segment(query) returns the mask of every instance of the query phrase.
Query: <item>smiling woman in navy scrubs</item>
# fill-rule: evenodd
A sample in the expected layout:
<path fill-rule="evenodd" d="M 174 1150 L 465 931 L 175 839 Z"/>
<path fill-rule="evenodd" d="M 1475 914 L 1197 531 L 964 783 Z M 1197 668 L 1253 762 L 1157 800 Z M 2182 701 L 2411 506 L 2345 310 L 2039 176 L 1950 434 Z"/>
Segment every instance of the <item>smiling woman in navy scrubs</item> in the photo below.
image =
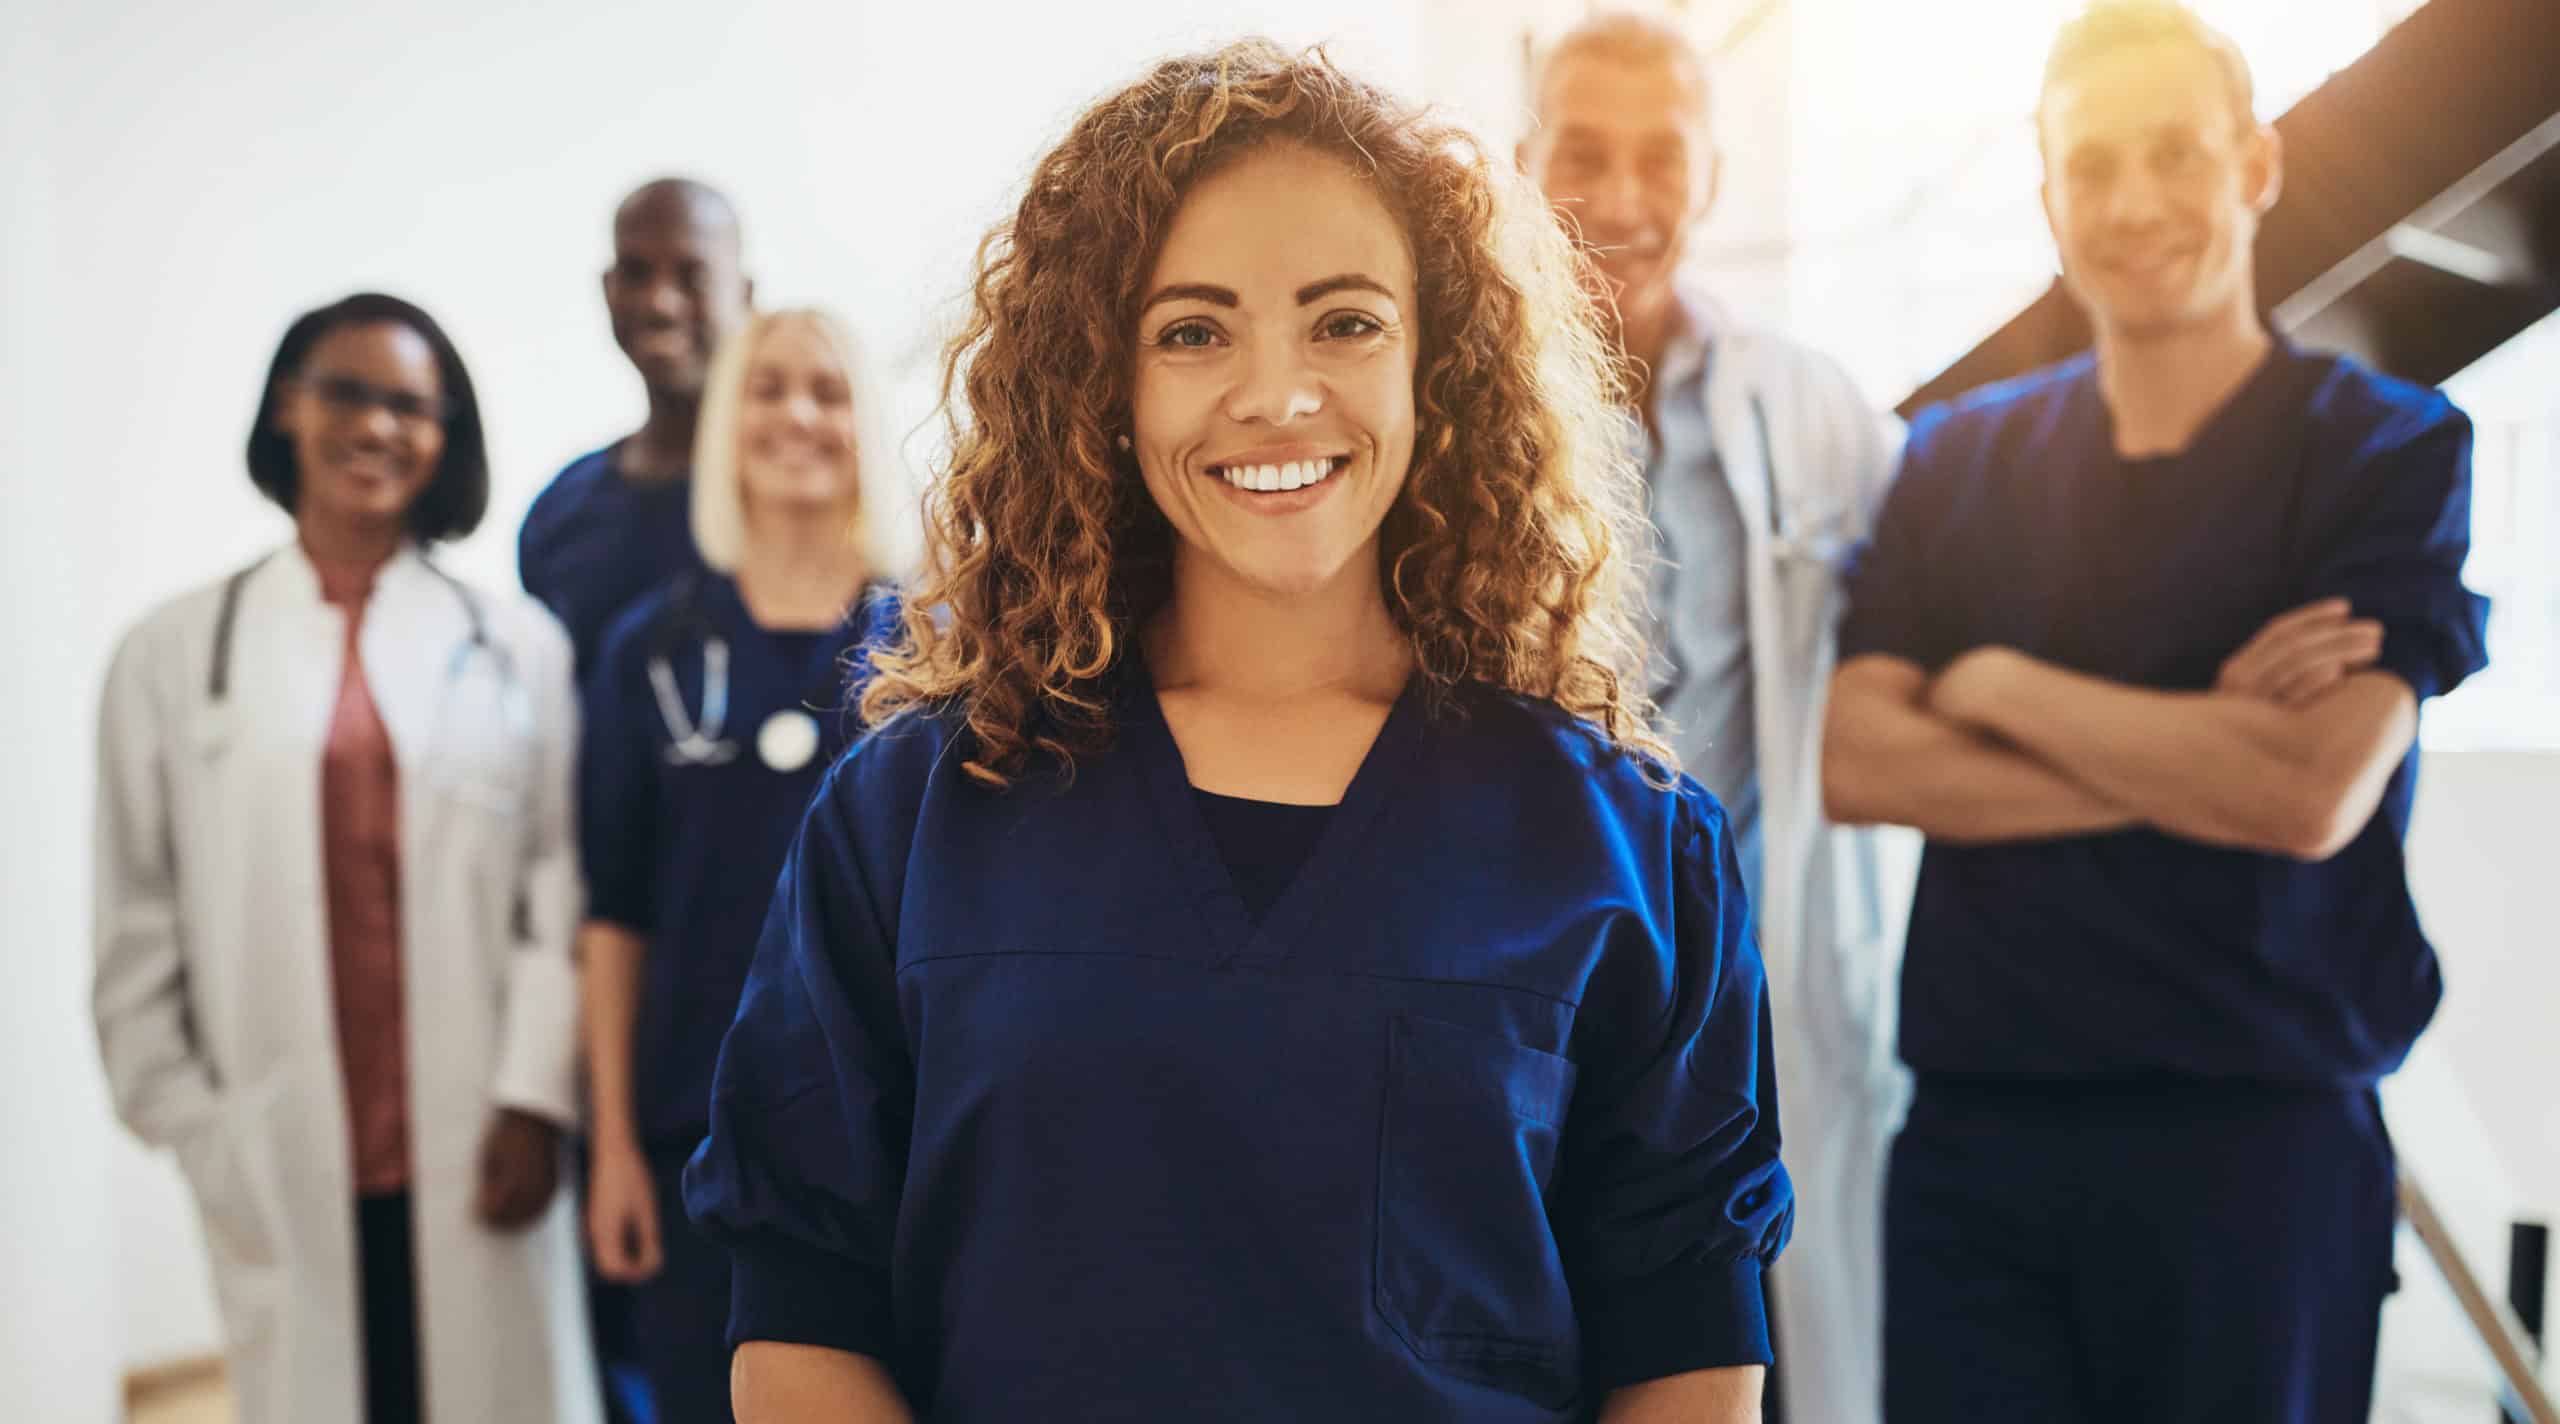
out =
<path fill-rule="evenodd" d="M 847 740 L 846 659 L 866 623 L 894 607 L 879 585 L 878 511 L 890 504 L 888 442 L 872 436 L 882 410 L 847 329 L 822 312 L 759 315 L 725 344 L 710 370 L 694 465 L 692 532 L 711 572 L 686 572 L 629 609 L 608 632 L 584 698 L 589 720 L 581 767 L 582 847 L 591 890 L 582 941 L 594 1134 L 587 1231 L 599 1275 L 631 1287 L 634 1340 L 660 1420 L 675 1424 L 728 1419 L 728 1261 L 675 1210 L 678 1172 L 707 1129 L 707 1095 L 721 1036 L 731 1019 L 764 908 L 809 795 Z"/>
<path fill-rule="evenodd" d="M 1704 791 L 1664 769 L 1639 696 L 1627 522 L 1638 492 L 1609 403 L 1607 366 L 1561 230 L 1505 166 L 1326 62 L 1255 43 L 1167 62 L 1079 119 L 986 252 L 953 359 L 954 448 L 931 501 L 931 571 L 864 701 L 877 729 L 829 774 L 798 834 L 712 1089 L 711 1136 L 686 1173 L 687 1207 L 733 1253 L 736 1412 L 743 1421 L 1753 1419 L 1767 1346 L 1760 1277 L 1792 1220 L 1767 1066 L 1766 999 L 1725 815 Z"/>

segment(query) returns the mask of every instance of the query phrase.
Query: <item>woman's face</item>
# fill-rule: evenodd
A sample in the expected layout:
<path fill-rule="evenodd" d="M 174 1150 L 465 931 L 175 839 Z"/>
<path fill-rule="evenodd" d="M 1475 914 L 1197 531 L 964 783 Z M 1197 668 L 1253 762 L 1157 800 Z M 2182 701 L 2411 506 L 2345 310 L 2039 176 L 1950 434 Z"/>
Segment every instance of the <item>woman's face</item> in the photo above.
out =
<path fill-rule="evenodd" d="M 850 375 L 828 341 L 807 321 L 785 319 L 760 334 L 749 361 L 740 413 L 738 474 L 742 504 L 750 520 L 765 512 L 829 510 L 850 504 L 858 499 L 856 417 Z"/>
<path fill-rule="evenodd" d="M 404 324 L 383 322 L 338 327 L 322 336 L 286 384 L 276 410 L 275 427 L 292 445 L 297 469 L 297 515 L 368 528 L 399 523 L 433 477 L 445 447 L 445 397 L 435 353 L 423 337 Z"/>
<path fill-rule="evenodd" d="M 1135 338 L 1132 440 L 1146 486 L 1179 537 L 1178 559 L 1205 562 L 1249 586 L 1278 595 L 1305 595 L 1343 577 L 1375 579 L 1377 530 L 1407 477 L 1414 443 L 1414 382 L 1419 338 L 1414 264 L 1404 233 L 1371 186 L 1338 161 L 1297 144 L 1276 143 L 1244 157 L 1196 186 L 1178 210 L 1147 283 Z"/>

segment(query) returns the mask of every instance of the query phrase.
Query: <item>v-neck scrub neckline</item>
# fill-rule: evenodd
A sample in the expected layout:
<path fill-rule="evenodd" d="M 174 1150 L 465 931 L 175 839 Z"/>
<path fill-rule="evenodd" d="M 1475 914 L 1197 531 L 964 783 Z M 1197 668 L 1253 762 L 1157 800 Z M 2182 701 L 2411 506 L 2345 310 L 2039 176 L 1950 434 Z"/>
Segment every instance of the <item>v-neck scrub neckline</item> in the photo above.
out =
<path fill-rule="evenodd" d="M 1374 874 L 1381 857 L 1358 854 L 1411 766 L 1423 715 L 1420 675 L 1409 678 L 1299 871 L 1259 922 L 1252 918 L 1196 797 L 1185 764 L 1142 658 L 1133 657 L 1124 673 L 1118 701 L 1129 752 L 1140 760 L 1159 829 L 1186 898 L 1194 905 L 1208 933 L 1205 945 L 1213 963 L 1270 963 L 1285 959 L 1325 904 L 1340 902 L 1350 878 Z"/>
<path fill-rule="evenodd" d="M 1251 920 L 1262 921 L 1287 887 L 1296 881 L 1337 804 L 1295 804 L 1229 796 L 1194 787 L 1192 794 Z"/>

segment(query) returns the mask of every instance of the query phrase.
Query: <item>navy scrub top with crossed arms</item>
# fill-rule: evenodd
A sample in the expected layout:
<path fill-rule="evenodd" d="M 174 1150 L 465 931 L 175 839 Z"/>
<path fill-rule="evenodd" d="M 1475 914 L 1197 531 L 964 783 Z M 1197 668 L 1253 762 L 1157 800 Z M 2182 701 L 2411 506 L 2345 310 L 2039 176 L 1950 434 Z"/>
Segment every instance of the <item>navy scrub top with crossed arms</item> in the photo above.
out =
<path fill-rule="evenodd" d="M 778 632 L 756 626 L 728 577 L 704 572 L 684 575 L 631 606 L 615 623 L 586 682 L 580 765 L 580 841 L 589 890 L 588 917 L 622 926 L 648 939 L 634 1037 L 635 1107 L 642 1144 L 652 1153 L 686 1154 L 707 1132 L 710 1073 L 734 1011 L 773 886 L 811 794 L 855 728 L 849 704 L 861 666 L 855 650 L 895 619 L 896 596 L 876 586 L 837 630 Z M 706 631 L 728 646 L 728 710 L 723 734 L 735 753 L 718 765 L 670 760 L 672 738 L 651 682 L 650 661 L 663 656 L 689 720 L 703 716 Z M 821 742 L 803 767 L 779 771 L 760 758 L 757 733 L 769 716 L 813 705 Z"/>
<path fill-rule="evenodd" d="M 1296 878 L 1257 923 L 1235 892 L 1141 665 L 1118 675 L 1115 746 L 1000 794 L 968 778 L 956 718 L 911 716 L 870 735 L 829 774 L 792 849 L 713 1088 L 711 1133 L 685 1178 L 688 1210 L 733 1252 L 733 1339 L 815 1344 L 877 1357 L 936 1420 L 1319 1419 L 1587 1420 L 1610 1387 L 1689 1370 L 1768 1361 L 1761 1272 L 1787 1240 L 1793 1195 L 1780 1161 L 1764 980 L 1724 813 L 1693 781 L 1668 789 L 1553 707 L 1470 686 L 1439 711 L 1408 687 Z"/>
<path fill-rule="evenodd" d="M 2333 595 L 2385 628 L 2379 668 L 2404 680 L 2423 703 L 2483 666 L 2486 603 L 2459 581 L 2469 542 L 2470 424 L 2441 394 L 2282 343 L 2179 456 L 2131 460 L 2115 456 L 2111 423 L 2086 356 L 1920 414 L 1873 539 L 1852 568 L 1840 658 L 1889 653 L 1934 671 L 1969 649 L 1997 643 L 2097 677 L 2163 690 L 2209 690 L 2226 658 L 2278 613 Z M 2419 761 L 2414 746 L 2392 774 L 2374 817 L 2338 855 L 2319 863 L 2183 840 L 2151 829 L 1995 845 L 1927 844 L 1912 914 L 1902 986 L 1901 1056 L 1921 1072 L 2073 1077 L 2155 1074 L 2364 1084 L 2398 1067 L 2441 998 L 2437 962 L 2410 900 L 2402 852 Z"/>

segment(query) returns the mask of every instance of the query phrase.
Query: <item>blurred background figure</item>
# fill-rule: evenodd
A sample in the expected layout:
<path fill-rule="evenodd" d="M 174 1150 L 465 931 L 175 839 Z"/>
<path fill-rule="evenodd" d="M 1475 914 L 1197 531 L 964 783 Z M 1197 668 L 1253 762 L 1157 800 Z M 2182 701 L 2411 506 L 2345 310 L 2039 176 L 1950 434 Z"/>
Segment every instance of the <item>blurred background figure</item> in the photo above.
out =
<path fill-rule="evenodd" d="M 748 316 L 753 284 L 742 272 L 741 231 L 735 208 L 721 192 L 694 179 L 662 178 L 638 186 L 616 207 L 611 228 L 613 256 L 600 282 L 614 341 L 642 379 L 648 414 L 637 431 L 570 463 L 533 499 L 518 535 L 519 574 L 525 588 L 559 616 L 572 641 L 582 686 L 613 619 L 644 594 L 703 566 L 691 530 L 690 468 L 696 443 L 705 382 L 714 354 Z M 588 1288 L 594 1342 L 613 1424 L 646 1424 L 644 1366 L 632 1346 L 631 1300 L 615 1282 L 590 1274 Z M 577 1156 L 580 1192 L 587 1178 L 584 1142 Z"/>
<path fill-rule="evenodd" d="M 519 534 L 519 565 L 524 587 L 556 613 L 571 634 L 582 679 L 614 615 L 678 571 L 701 567 L 689 528 L 688 477 L 708 369 L 715 351 L 747 317 L 753 284 L 742 272 L 741 233 L 735 209 L 719 191 L 687 178 L 653 180 L 634 191 L 617 207 L 612 225 L 613 259 L 601 282 L 614 340 L 643 380 L 648 412 L 639 430 L 566 466 L 532 503 Z"/>
<path fill-rule="evenodd" d="M 366 293 L 300 317 L 276 352 L 247 446 L 251 480 L 294 519 L 294 539 L 235 575 L 161 605 L 122 640 L 103 697 L 97 813 L 95 1015 L 119 1115 L 144 1140 L 174 1149 L 202 1217 L 241 1419 L 261 1424 L 573 1420 L 590 1416 L 595 1393 L 578 1336 L 573 1220 L 556 1207 L 560 1126 L 573 1118 L 576 995 L 569 951 L 580 894 L 570 833 L 575 721 L 568 640 L 537 605 L 468 587 L 429 562 L 424 546 L 470 532 L 488 501 L 485 444 L 473 388 L 455 348 L 428 315 L 398 299 Z"/>
<path fill-rule="evenodd" d="M 2436 955 L 2415 914 L 2402 847 L 2415 792 L 2418 707 L 2483 667 L 2485 602 L 2467 590 L 2471 423 L 2440 394 L 2273 337 L 2255 295 L 2255 240 L 2284 178 L 2279 136 L 2255 117 L 2250 73 L 2237 48 L 2173 0 L 2100 0 L 2062 30 L 2046 63 L 2040 112 L 2045 206 L 2068 288 L 2094 327 L 2095 351 L 1921 413 L 1872 546 L 1860 555 L 1829 716 L 1825 780 L 1837 816 L 1915 824 L 1929 834 L 1911 931 L 1899 1045 L 1918 1087 L 1892 1156 L 1887 1217 L 1886 1400 L 1895 1424 L 2074 1419 L 2321 1424 L 2370 1413 L 2381 1301 L 2394 1286 L 2395 1161 L 2375 1087 L 2406 1058 L 2441 997 Z"/>
<path fill-rule="evenodd" d="M 581 776 L 581 836 L 590 894 L 580 945 L 588 1038 L 592 1157 L 585 1216 L 596 1271 L 630 1289 L 634 1353 L 648 1381 L 652 1417 L 670 1424 L 729 1420 L 729 1259 L 686 1221 L 677 1179 L 708 1127 L 709 1083 L 778 873 L 811 793 L 855 729 L 848 661 L 864 630 L 894 616 L 876 524 L 895 503 L 881 389 L 846 326 L 821 311 L 801 310 L 756 316 L 727 341 L 709 370 L 692 468 L 691 531 L 708 569 L 680 573 L 616 619 L 587 682 Z"/>
<path fill-rule="evenodd" d="M 1559 37 L 1532 80 L 1535 123 L 1518 157 L 1589 251 L 1642 421 L 1632 425 L 1661 549 L 1652 584 L 1655 695 L 1685 768 L 1719 797 L 1732 819 L 1768 970 L 1788 1167 L 1798 1193 L 1797 1237 L 1771 1278 L 1777 1360 L 1766 1413 L 1821 1424 L 1854 1424 L 1877 1417 L 1883 1160 L 1906 1091 L 1892 1055 L 1891 995 L 1898 937 L 1886 927 L 1874 835 L 1834 831 L 1821 808 L 1817 732 L 1843 599 L 1837 559 L 1862 536 L 1892 469 L 1889 426 L 1831 360 L 1738 319 L 1682 274 L 1691 238 L 1717 197 L 1719 169 L 1704 56 L 1669 18 L 1620 11 L 1587 21 Z"/>

